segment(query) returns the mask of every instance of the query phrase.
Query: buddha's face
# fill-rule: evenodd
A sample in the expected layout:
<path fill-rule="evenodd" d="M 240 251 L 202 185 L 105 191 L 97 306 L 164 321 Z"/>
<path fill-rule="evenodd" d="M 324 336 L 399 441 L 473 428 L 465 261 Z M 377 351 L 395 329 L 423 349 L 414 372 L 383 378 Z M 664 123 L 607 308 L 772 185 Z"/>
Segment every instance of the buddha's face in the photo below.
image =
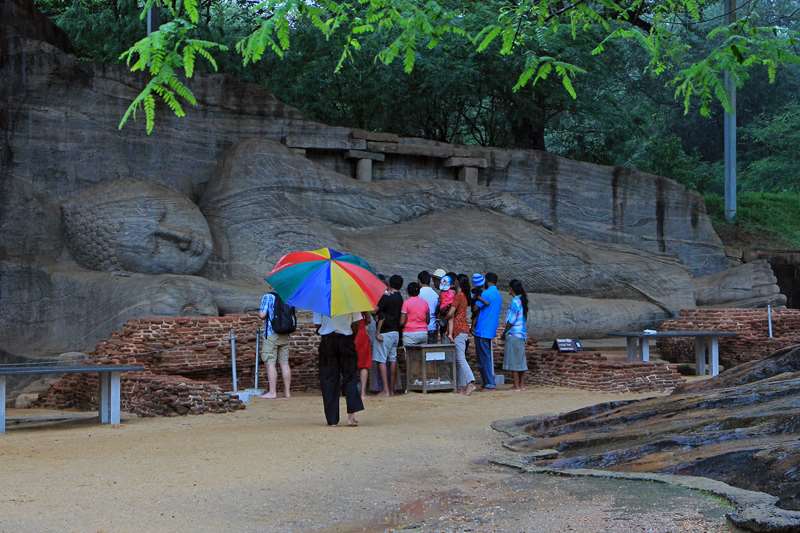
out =
<path fill-rule="evenodd" d="M 163 186 L 134 180 L 121 180 L 89 188 L 62 205 L 63 219 L 69 248 L 77 262 L 87 268 L 106 271 L 125 271 L 155 274 L 161 273 L 190 274 L 198 272 L 205 264 L 212 250 L 212 240 L 207 222 L 197 206 L 184 196 Z"/>

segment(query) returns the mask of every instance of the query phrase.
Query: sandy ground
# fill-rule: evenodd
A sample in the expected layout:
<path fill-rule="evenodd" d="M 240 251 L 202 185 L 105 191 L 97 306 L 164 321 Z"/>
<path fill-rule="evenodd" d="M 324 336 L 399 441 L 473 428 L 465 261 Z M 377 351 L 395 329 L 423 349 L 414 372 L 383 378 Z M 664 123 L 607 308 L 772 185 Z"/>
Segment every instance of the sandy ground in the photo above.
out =
<path fill-rule="evenodd" d="M 369 398 L 360 428 L 325 427 L 319 396 L 297 396 L 288 401 L 257 400 L 246 410 L 231 414 L 170 418 L 130 418 L 119 428 L 102 427 L 88 421 L 36 429 L 13 429 L 0 438 L 0 532 L 51 531 L 337 531 L 725 531 L 722 503 L 705 496 L 656 484 L 527 475 L 487 464 L 487 457 L 499 451 L 502 436 L 489 428 L 490 421 L 539 413 L 554 413 L 632 395 L 615 395 L 554 388 L 534 388 L 526 392 L 478 393 L 469 398 L 451 394 L 415 394 L 387 399 Z"/>

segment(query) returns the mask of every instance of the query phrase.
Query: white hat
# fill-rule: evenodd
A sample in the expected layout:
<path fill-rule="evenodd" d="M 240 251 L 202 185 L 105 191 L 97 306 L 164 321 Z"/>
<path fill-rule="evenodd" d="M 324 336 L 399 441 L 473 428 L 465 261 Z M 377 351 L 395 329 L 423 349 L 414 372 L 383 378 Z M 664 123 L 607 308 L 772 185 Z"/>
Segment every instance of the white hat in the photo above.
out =
<path fill-rule="evenodd" d="M 438 268 L 433 272 L 432 276 L 434 277 L 441 278 L 445 277 L 447 273 L 444 269 L 440 268 Z"/>

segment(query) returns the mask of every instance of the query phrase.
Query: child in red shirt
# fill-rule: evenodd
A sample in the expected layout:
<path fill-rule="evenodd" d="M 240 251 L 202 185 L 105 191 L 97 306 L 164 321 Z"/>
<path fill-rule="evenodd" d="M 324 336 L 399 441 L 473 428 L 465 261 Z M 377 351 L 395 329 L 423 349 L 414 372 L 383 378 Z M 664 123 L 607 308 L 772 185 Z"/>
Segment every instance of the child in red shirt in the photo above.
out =
<path fill-rule="evenodd" d="M 371 367 L 372 363 L 371 345 L 369 337 L 367 333 L 367 325 L 371 320 L 370 313 L 362 313 L 362 318 L 359 322 L 358 328 L 355 337 L 354 342 L 357 355 L 357 367 L 360 374 L 361 396 L 362 402 L 365 400 L 368 372 Z"/>

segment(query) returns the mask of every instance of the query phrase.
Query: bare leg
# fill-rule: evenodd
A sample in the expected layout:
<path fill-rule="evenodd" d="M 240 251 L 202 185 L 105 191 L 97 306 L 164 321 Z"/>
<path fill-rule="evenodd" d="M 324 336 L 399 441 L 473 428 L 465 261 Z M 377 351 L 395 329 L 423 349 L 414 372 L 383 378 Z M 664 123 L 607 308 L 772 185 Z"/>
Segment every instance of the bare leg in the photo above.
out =
<path fill-rule="evenodd" d="M 269 388 L 268 392 L 262 395 L 261 394 L 261 398 L 270 399 L 275 399 L 277 396 L 277 370 L 275 362 L 267 362 L 267 372 Z"/>
<path fill-rule="evenodd" d="M 291 395 L 291 370 L 288 362 L 284 362 L 286 363 L 281 363 L 281 373 L 284 384 L 285 392 L 285 397 L 290 399 Z"/>
<path fill-rule="evenodd" d="M 518 373 L 519 377 L 520 390 L 527 390 L 526 386 L 525 385 L 525 372 L 523 371 Z"/>
<path fill-rule="evenodd" d="M 365 401 L 366 395 L 367 380 L 368 374 L 368 369 L 360 369 L 360 385 L 361 389 L 360 391 L 362 402 Z"/>
<path fill-rule="evenodd" d="M 390 363 L 390 368 L 391 372 L 390 377 L 390 383 L 389 394 L 394 395 L 396 391 L 397 375 L 397 363 L 398 362 L 394 361 Z"/>
<path fill-rule="evenodd" d="M 389 383 L 387 373 L 386 363 L 379 363 L 379 371 L 383 385 L 383 389 L 382 396 L 389 396 L 390 392 Z"/>

